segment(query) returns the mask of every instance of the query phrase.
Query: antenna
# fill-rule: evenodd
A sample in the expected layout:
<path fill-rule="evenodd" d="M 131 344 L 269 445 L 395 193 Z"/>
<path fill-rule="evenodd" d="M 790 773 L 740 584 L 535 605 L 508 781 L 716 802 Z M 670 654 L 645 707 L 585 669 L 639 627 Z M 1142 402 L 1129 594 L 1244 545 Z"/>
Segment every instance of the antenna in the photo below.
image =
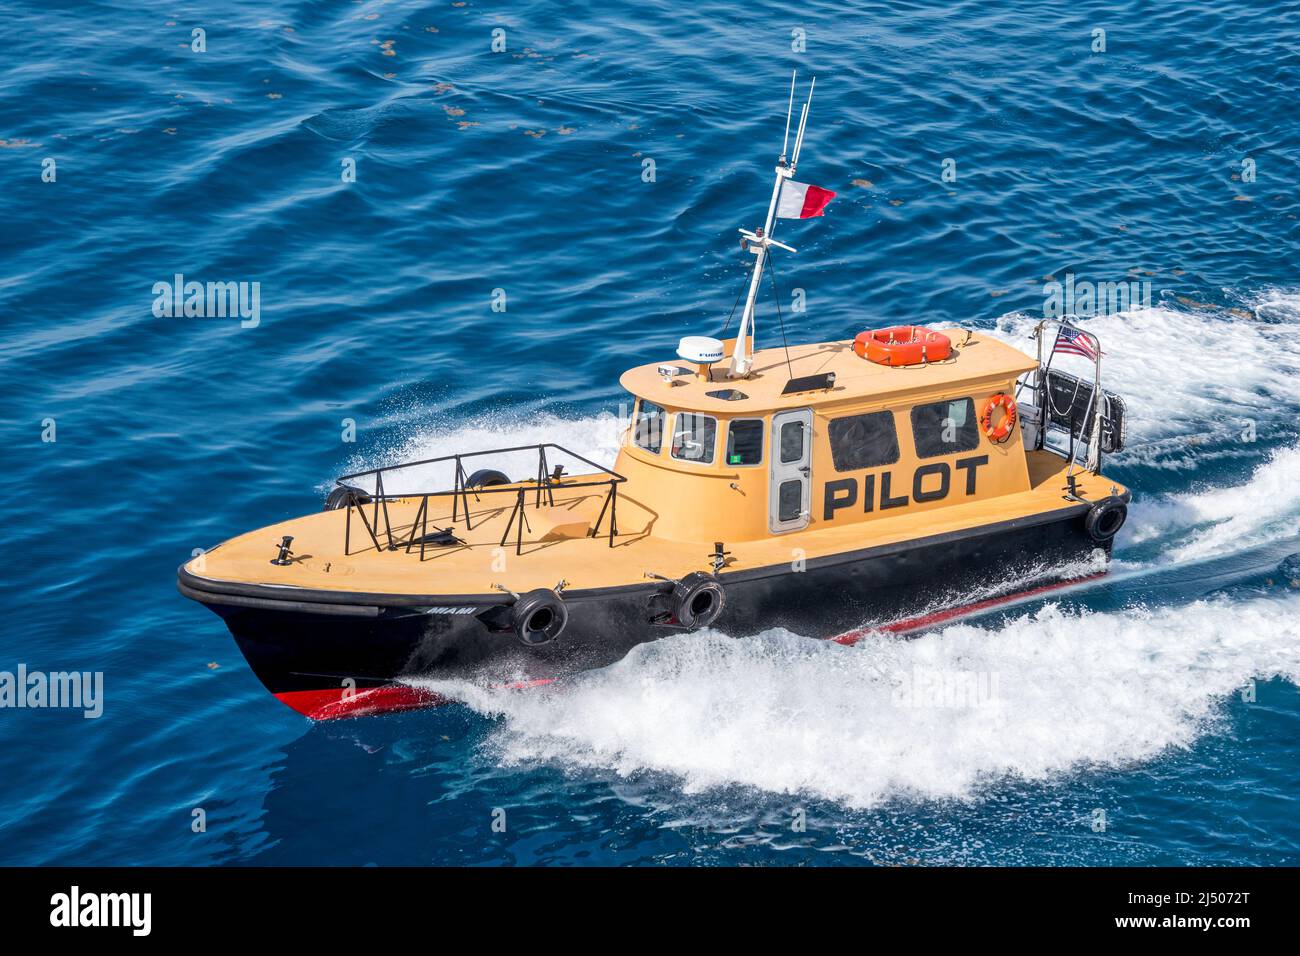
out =
<path fill-rule="evenodd" d="M 807 116 L 808 104 L 804 103 L 801 109 L 801 118 L 797 128 L 794 149 L 792 165 L 797 163 L 798 157 L 800 150 Z"/>
<path fill-rule="evenodd" d="M 781 160 L 784 164 L 787 156 L 787 149 L 789 138 L 790 121 L 791 121 L 794 90 L 797 71 L 792 69 L 792 76 L 787 114 L 787 119 L 781 155 Z"/>
<path fill-rule="evenodd" d="M 776 175 L 764 225 L 756 231 L 740 230 L 746 241 L 745 246 L 755 257 L 744 309 L 741 316 L 728 374 L 732 378 L 746 378 L 750 373 L 753 360 L 749 344 L 755 328 L 755 305 L 764 264 L 770 247 L 774 246 L 793 252 L 791 247 L 772 238 L 779 200 L 784 182 L 793 176 L 801 152 L 812 95 L 815 88 L 815 76 L 809 89 L 808 99 L 802 106 L 791 159 L 787 162 L 786 150 L 789 145 L 790 124 L 793 114 L 793 97 L 798 72 L 793 70 L 787 110 L 787 119 L 781 157 L 774 171 Z M 778 318 L 781 322 L 784 337 L 784 327 L 778 311 Z"/>
<path fill-rule="evenodd" d="M 797 133 L 794 152 L 792 159 L 792 165 L 797 166 L 803 143 L 807 119 L 815 87 L 816 77 L 814 76 L 811 83 L 808 98 L 803 107 L 800 122 Z"/>

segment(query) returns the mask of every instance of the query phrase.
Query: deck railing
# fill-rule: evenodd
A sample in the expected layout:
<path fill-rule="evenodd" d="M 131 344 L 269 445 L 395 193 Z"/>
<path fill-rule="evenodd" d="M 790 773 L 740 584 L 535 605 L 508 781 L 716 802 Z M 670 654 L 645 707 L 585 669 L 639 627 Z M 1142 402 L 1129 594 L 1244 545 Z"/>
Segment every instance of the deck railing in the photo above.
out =
<path fill-rule="evenodd" d="M 350 554 L 351 519 L 354 507 L 377 551 L 385 550 L 381 536 L 386 540 L 386 550 L 394 551 L 404 546 L 408 555 L 418 543 L 422 561 L 431 538 L 447 543 L 447 536 L 452 535 L 462 509 L 466 532 L 473 529 L 470 495 L 478 502 L 484 494 L 509 494 L 516 498 L 500 543 L 504 547 L 513 528 L 516 535 L 516 554 L 522 554 L 523 532 L 527 525 L 526 508 L 528 493 L 534 493 L 534 507 L 553 506 L 555 489 L 606 488 L 605 497 L 598 519 L 589 532 L 589 537 L 598 537 L 607 512 L 609 516 L 608 540 L 611 548 L 618 532 L 616 517 L 618 485 L 626 481 L 625 477 L 555 443 L 542 443 L 443 456 L 351 473 L 336 479 L 336 486 L 352 489 L 355 493 L 348 501 L 345 523 L 345 555 Z M 469 486 L 464 460 L 536 450 L 538 458 L 536 477 L 504 486 Z M 454 462 L 453 486 L 450 490 L 386 493 L 383 477 L 407 469 Z M 587 465 L 607 477 L 592 480 L 563 481 L 563 465 L 551 472 L 547 458 L 548 449 Z M 388 501 L 417 499 L 421 500 L 408 535 L 403 539 L 389 517 Z M 452 529 L 435 528 L 431 537 L 428 525 L 430 499 L 448 496 L 453 498 Z M 349 482 L 373 478 L 374 490 L 369 492 Z M 368 507 L 373 509 L 370 519 L 365 513 Z"/>
<path fill-rule="evenodd" d="M 1100 474 L 1103 452 L 1119 451 L 1123 443 L 1125 408 L 1122 398 L 1101 388 L 1102 349 L 1097 335 L 1080 328 L 1067 318 L 1061 319 L 1044 319 L 1035 326 L 1034 333 L 1037 340 L 1038 368 L 1022 376 L 1016 387 L 1016 399 L 1026 390 L 1033 396 L 1038 422 L 1036 449 L 1048 450 L 1065 458 L 1069 464 L 1067 474 L 1071 489 L 1078 465 L 1095 474 Z M 1092 381 L 1052 369 L 1052 363 L 1057 354 L 1062 328 L 1087 337 L 1093 352 L 1093 370 Z M 1067 448 L 1053 447 L 1047 440 L 1051 427 L 1066 432 Z M 1054 393 L 1055 385 L 1065 385 L 1074 392 L 1062 408 Z M 1044 336 L 1049 330 L 1053 335 L 1049 346 Z"/>

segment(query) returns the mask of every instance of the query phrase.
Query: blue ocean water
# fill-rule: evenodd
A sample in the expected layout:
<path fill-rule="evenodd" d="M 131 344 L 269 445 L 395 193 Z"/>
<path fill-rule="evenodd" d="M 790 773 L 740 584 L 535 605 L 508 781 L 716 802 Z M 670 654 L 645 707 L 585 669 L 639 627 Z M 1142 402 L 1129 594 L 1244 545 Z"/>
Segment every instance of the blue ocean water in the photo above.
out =
<path fill-rule="evenodd" d="M 438 2 L 37 4 L 19 0 L 0 14 L 0 428 L 6 492 L 0 668 L 103 671 L 106 707 L 98 720 L 65 710 L 0 710 L 0 863 L 56 864 L 931 864 L 1275 864 L 1300 862 L 1300 390 L 1298 8 L 1176 2 L 883 4 Z M 611 458 L 622 369 L 670 353 L 680 334 L 717 332 L 744 277 L 735 228 L 757 225 L 768 197 L 791 67 L 818 80 L 799 177 L 840 193 L 824 219 L 780 226 L 797 253 L 776 263 L 784 297 L 802 289 L 807 311 L 785 313 L 793 337 L 823 340 L 894 322 L 965 323 L 1023 341 L 1053 280 L 1150 282 L 1151 303 L 1088 320 L 1107 350 L 1106 381 L 1130 403 L 1130 447 L 1108 466 L 1137 496 L 1107 583 L 903 641 L 828 647 L 785 633 L 672 637 L 558 689 L 525 694 L 466 690 L 464 706 L 313 726 L 266 695 L 216 617 L 175 593 L 175 566 L 232 534 L 317 508 L 325 484 L 354 465 L 546 437 Z M 155 317 L 153 286 L 174 277 L 260 283 L 260 319 Z M 997 706 L 899 708 L 894 692 L 919 673 L 996 674 Z"/>

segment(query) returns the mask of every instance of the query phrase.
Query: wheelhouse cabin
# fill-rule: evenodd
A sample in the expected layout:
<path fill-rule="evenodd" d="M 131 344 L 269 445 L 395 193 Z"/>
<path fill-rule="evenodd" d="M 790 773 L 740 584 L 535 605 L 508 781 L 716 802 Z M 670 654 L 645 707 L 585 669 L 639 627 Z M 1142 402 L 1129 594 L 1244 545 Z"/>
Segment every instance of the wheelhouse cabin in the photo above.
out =
<path fill-rule="evenodd" d="M 994 396 L 1013 394 L 1018 378 L 1039 368 L 1036 360 L 999 340 L 977 332 L 950 330 L 954 353 L 943 362 L 891 367 L 861 358 L 848 340 L 761 350 L 747 379 L 727 379 L 719 369 L 677 361 L 636 367 L 623 374 L 620 384 L 637 399 L 615 470 L 628 478 L 627 493 L 655 511 L 654 536 L 695 541 L 714 530 L 726 540 L 752 540 L 831 525 L 866 524 L 1029 491 L 1048 473 L 1063 470 L 1066 462 L 1049 452 L 1026 451 L 1022 428 L 1010 427 L 1004 440 L 992 441 L 979 419 Z M 1034 468 L 1033 455 L 1049 456 Z"/>

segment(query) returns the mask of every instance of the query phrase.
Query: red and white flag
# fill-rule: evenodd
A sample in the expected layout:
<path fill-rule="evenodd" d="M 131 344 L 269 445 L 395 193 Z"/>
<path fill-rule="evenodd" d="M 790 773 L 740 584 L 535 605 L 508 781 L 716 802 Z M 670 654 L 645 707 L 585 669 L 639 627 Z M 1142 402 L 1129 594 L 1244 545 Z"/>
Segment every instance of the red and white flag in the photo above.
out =
<path fill-rule="evenodd" d="M 778 204 L 777 213 L 778 218 L 803 219 L 822 216 L 825 208 L 836 196 L 835 192 L 813 185 L 801 183 L 787 179 L 783 184 Z"/>

